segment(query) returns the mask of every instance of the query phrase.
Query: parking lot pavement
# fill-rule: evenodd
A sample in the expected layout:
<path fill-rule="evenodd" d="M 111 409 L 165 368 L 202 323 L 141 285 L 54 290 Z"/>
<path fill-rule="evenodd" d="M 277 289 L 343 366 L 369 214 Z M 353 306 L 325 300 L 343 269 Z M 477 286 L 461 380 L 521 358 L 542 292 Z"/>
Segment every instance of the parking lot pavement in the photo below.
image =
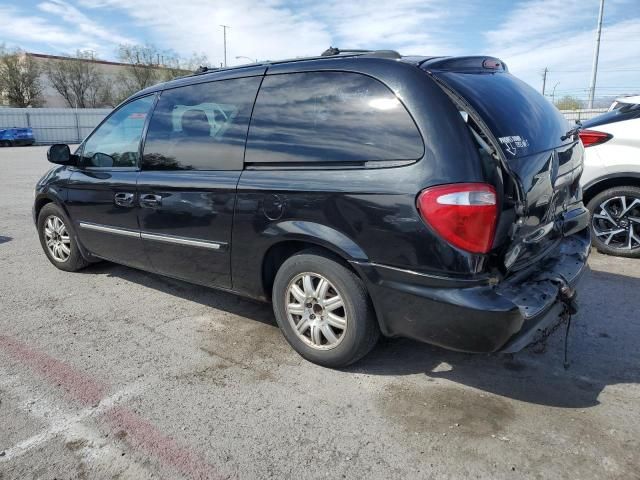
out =
<path fill-rule="evenodd" d="M 562 333 L 550 337 L 545 353 L 521 352 L 512 358 L 454 353 L 405 340 L 385 340 L 359 364 L 342 371 L 328 370 L 303 361 L 288 347 L 276 326 L 269 306 L 105 262 L 74 274 L 55 270 L 41 251 L 31 217 L 32 187 L 47 167 L 44 147 L 0 148 L 0 479 L 153 478 L 565 478 L 569 479 L 640 478 L 640 262 L 592 254 L 591 270 L 580 293 L 581 312 L 576 316 L 570 343 L 571 369 L 562 369 Z"/>

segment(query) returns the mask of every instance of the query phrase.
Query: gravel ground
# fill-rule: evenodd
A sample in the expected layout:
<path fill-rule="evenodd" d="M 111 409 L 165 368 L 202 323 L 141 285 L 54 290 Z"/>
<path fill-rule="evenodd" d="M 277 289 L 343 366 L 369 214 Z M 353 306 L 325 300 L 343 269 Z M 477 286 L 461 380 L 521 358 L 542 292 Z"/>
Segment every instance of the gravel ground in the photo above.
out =
<path fill-rule="evenodd" d="M 454 353 L 406 340 L 385 340 L 360 363 L 344 371 L 327 370 L 302 360 L 289 348 L 275 325 L 270 306 L 105 262 L 71 275 L 53 268 L 41 251 L 31 219 L 32 190 L 36 181 L 48 168 L 43 147 L 0 149 L 0 443 L 0 479 L 293 478 L 565 478 L 569 479 L 640 478 L 640 262 L 592 254 L 591 269 L 580 292 L 581 311 L 576 317 L 570 344 L 571 369 L 562 369 L 562 333 L 550 337 L 545 353 L 521 352 L 512 358 Z"/>

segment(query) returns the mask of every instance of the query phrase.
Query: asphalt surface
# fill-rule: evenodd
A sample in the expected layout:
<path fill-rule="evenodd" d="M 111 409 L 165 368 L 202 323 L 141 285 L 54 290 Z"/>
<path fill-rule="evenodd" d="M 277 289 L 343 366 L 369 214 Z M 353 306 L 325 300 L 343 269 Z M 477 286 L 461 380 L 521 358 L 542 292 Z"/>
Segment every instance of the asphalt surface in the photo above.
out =
<path fill-rule="evenodd" d="M 41 250 L 31 218 L 32 189 L 36 181 L 48 168 L 43 147 L 0 148 L 0 479 L 293 478 L 564 478 L 569 479 L 640 478 L 640 262 L 592 254 L 591 271 L 580 292 L 581 311 L 575 318 L 570 344 L 571 369 L 562 369 L 562 332 L 550 337 L 544 354 L 526 350 L 511 358 L 454 353 L 406 340 L 385 340 L 364 360 L 344 371 L 324 369 L 304 361 L 291 350 L 276 327 L 270 307 L 225 294 L 109 263 L 94 265 L 80 273 L 66 273 L 53 268 Z"/>

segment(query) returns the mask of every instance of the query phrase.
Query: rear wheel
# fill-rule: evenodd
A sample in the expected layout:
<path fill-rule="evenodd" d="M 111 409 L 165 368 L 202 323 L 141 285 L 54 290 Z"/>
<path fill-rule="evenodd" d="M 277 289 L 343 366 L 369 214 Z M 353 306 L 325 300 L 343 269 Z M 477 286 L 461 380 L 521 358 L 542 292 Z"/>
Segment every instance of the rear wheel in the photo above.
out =
<path fill-rule="evenodd" d="M 8 147 L 12 146 L 12 142 L 8 140 L 4 140 L 0 141 L 0 146 L 3 147 Z"/>
<path fill-rule="evenodd" d="M 594 245 L 600 252 L 611 255 L 636 258 L 640 257 L 640 188 L 631 186 L 625 186 L 611 188 L 598 194 L 589 202 L 588 207 L 591 213 L 591 220 L 592 240 Z"/>
<path fill-rule="evenodd" d="M 365 287 L 356 275 L 338 261 L 320 251 L 310 250 L 295 255 L 286 260 L 277 272 L 273 287 L 273 305 L 276 319 L 288 342 L 301 356 L 314 363 L 329 367 L 343 367 L 360 359 L 372 349 L 379 337 L 379 329 Z"/>
<path fill-rule="evenodd" d="M 88 262 L 82 257 L 70 222 L 60 207 L 53 203 L 48 203 L 41 210 L 38 217 L 38 230 L 40 242 L 45 253 L 50 262 L 59 269 L 66 271 L 77 271 L 87 266 Z"/>

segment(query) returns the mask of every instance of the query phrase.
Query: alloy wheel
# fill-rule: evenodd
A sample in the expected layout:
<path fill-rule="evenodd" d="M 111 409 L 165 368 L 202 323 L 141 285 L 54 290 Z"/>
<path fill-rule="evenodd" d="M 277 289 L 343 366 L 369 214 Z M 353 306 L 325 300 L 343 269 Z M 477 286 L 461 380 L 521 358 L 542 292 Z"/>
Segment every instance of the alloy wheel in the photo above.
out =
<path fill-rule="evenodd" d="M 592 217 L 592 225 L 594 234 L 609 248 L 628 251 L 640 248 L 640 198 L 627 195 L 621 195 L 609 198 L 602 202 L 595 211 Z"/>
<path fill-rule="evenodd" d="M 71 240 L 64 222 L 58 216 L 52 215 L 45 220 L 44 227 L 45 244 L 52 258 L 58 262 L 62 263 L 67 261 L 71 253 Z"/>
<path fill-rule="evenodd" d="M 298 337 L 311 347 L 320 350 L 326 350 L 334 348 L 339 345 L 345 335 L 348 324 L 347 314 L 342 296 L 331 282 L 320 274 L 307 272 L 295 276 L 287 288 L 285 301 L 287 317 Z"/>

